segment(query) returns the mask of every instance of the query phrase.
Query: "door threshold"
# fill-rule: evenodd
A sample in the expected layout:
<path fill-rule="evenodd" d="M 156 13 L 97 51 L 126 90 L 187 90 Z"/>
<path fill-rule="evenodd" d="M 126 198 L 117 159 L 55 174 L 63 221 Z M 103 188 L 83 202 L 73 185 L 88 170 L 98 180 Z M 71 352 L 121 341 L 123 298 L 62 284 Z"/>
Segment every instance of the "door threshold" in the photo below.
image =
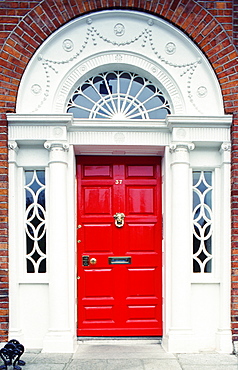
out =
<path fill-rule="evenodd" d="M 105 344 L 114 344 L 118 343 L 122 344 L 123 342 L 126 344 L 130 344 L 133 342 L 136 344 L 161 344 L 162 340 L 162 337 L 158 336 L 159 337 L 127 337 L 129 336 L 125 337 L 121 336 L 123 337 L 77 337 L 77 339 L 78 343 L 82 343 L 86 342 L 92 344 L 98 344 L 96 343 Z"/>

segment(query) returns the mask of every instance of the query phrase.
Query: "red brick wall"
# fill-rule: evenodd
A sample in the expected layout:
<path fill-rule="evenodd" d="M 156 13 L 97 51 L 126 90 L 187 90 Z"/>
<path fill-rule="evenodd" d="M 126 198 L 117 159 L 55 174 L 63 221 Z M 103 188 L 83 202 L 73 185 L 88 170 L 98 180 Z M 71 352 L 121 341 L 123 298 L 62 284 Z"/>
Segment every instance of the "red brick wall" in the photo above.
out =
<path fill-rule="evenodd" d="M 6 127 L 5 112 L 14 112 L 18 86 L 25 68 L 32 55 L 46 38 L 59 27 L 74 18 L 91 11 L 113 8 L 124 8 L 145 11 L 162 17 L 175 25 L 185 32 L 200 48 L 210 61 L 219 80 L 222 90 L 224 105 L 226 113 L 234 114 L 234 123 L 232 133 L 233 152 L 232 157 L 232 279 L 232 321 L 234 339 L 238 340 L 238 201 L 238 150 L 238 62 L 237 58 L 238 32 L 238 5 L 237 0 L 206 1 L 202 0 L 84 0 L 48 0 L 32 1 L 0 1 L 0 73 L 1 77 L 0 92 L 0 131 L 1 138 L 0 143 L 0 199 L 0 227 L 1 231 L 0 254 L 1 265 L 0 272 L 1 291 L 0 300 L 2 305 L 0 309 L 0 340 L 7 340 L 7 290 L 7 277 L 6 273 L 7 265 L 7 207 L 6 198 L 7 180 L 6 157 Z"/>
<path fill-rule="evenodd" d="M 232 18 L 233 16 L 233 6 L 232 1 L 223 1 L 225 0 L 219 1 L 214 1 L 198 0 L 198 3 L 206 9 L 210 14 L 214 16 L 219 23 L 222 24 L 223 28 L 226 30 L 228 35 L 232 38 L 233 28 Z"/>
<path fill-rule="evenodd" d="M 8 201 L 7 197 L 8 193 L 8 185 L 7 162 L 8 158 L 7 153 L 7 125 L 6 118 L 5 114 L 0 114 L 0 340 L 6 340 L 8 333 L 8 246 L 7 242 L 8 232 L 7 219 L 8 211 L 7 209 Z"/>
<path fill-rule="evenodd" d="M 233 116 L 232 139 L 233 144 L 232 147 L 232 165 L 231 188 L 231 211 L 232 223 L 231 227 L 232 237 L 232 254 L 231 258 L 232 280 L 232 287 L 231 294 L 232 292 L 231 303 L 231 321 L 233 336 L 234 340 L 238 341 L 238 112 L 236 111 Z"/>
<path fill-rule="evenodd" d="M 233 0 L 233 40 L 236 47 L 238 50 L 238 2 L 237 0 Z"/>

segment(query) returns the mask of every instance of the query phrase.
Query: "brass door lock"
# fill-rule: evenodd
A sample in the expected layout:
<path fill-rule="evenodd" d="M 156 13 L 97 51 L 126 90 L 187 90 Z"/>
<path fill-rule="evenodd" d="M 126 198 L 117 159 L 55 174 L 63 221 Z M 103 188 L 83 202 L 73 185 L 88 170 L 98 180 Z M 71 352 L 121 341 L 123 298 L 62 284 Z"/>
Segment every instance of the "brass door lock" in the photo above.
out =
<path fill-rule="evenodd" d="M 97 259 L 95 258 L 91 258 L 90 260 L 90 264 L 95 265 L 97 263 Z"/>

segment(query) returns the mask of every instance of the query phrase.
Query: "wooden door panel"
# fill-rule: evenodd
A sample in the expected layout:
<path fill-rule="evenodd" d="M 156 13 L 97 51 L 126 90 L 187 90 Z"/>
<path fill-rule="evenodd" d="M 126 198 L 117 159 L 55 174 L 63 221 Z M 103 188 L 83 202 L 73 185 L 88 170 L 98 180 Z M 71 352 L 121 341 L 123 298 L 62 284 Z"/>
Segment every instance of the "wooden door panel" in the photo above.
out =
<path fill-rule="evenodd" d="M 136 165 L 127 165 L 126 168 L 126 178 L 136 177 L 143 178 L 155 178 L 155 166 L 153 165 L 142 165 L 144 166 Z"/>
<path fill-rule="evenodd" d="M 148 223 L 138 223 L 134 224 L 132 223 L 128 223 L 128 250 L 132 252 L 137 252 L 141 253 L 145 252 L 145 253 L 153 251 L 154 251 L 156 247 L 158 250 L 158 245 L 155 244 L 155 239 L 156 225 L 152 223 L 146 224 Z"/>
<path fill-rule="evenodd" d="M 85 306 L 84 309 L 84 324 L 93 325 L 100 323 L 106 323 L 106 324 L 110 323 L 110 324 L 114 323 L 113 316 L 114 318 L 113 307 L 113 306 L 108 305 L 106 306 Z"/>
<path fill-rule="evenodd" d="M 113 250 L 113 229 L 112 231 L 113 224 L 107 223 L 103 224 L 95 223 L 89 223 L 84 225 L 83 232 L 83 236 L 82 241 L 83 239 L 84 252 L 87 253 L 103 253 L 108 252 L 108 253 Z"/>
<path fill-rule="evenodd" d="M 83 191 L 84 201 L 84 211 L 85 215 L 91 214 L 98 215 L 108 215 L 112 213 L 112 200 L 111 202 L 112 194 L 112 189 L 109 187 L 84 187 Z"/>
<path fill-rule="evenodd" d="M 137 324 L 142 321 L 147 324 L 150 322 L 156 323 L 158 322 L 157 317 L 157 309 L 156 305 L 138 305 L 132 306 L 134 305 L 129 305 L 128 308 L 128 322 Z"/>
<path fill-rule="evenodd" d="M 154 208 L 155 196 L 154 192 L 155 190 L 156 189 L 147 187 L 148 188 L 142 187 L 128 187 L 127 190 L 128 197 L 127 210 L 128 215 L 141 214 L 154 214 Z"/>
<path fill-rule="evenodd" d="M 108 298 L 108 297 L 113 299 L 114 295 L 114 275 L 113 277 L 114 272 L 113 269 L 106 269 L 102 268 L 100 269 L 95 269 L 85 270 L 84 287 L 84 301 L 86 301 L 88 297 L 89 298 Z"/>
<path fill-rule="evenodd" d="M 156 272 L 157 274 L 156 268 L 135 268 L 133 269 L 129 268 L 128 271 L 128 277 L 127 294 L 127 298 L 134 297 L 140 298 L 141 297 L 157 297 L 158 290 L 157 292 L 156 287 Z"/>
<path fill-rule="evenodd" d="M 79 226 L 77 234 L 78 246 L 78 274 L 80 278 L 78 282 L 78 335 L 98 335 L 102 336 L 119 335 L 162 335 L 162 329 L 161 234 L 160 168 L 158 158 L 114 157 L 78 157 L 77 166 L 78 196 L 78 221 Z M 118 212 L 125 213 L 124 226 L 118 228 L 115 224 L 113 215 Z M 95 265 L 82 266 L 82 257 L 93 258 L 97 259 Z M 114 258 L 115 264 L 111 264 L 109 257 Z M 129 265 L 124 261 L 130 261 Z"/>
<path fill-rule="evenodd" d="M 96 177 L 103 178 L 112 178 L 113 170 L 112 171 L 113 166 L 111 165 L 83 165 L 82 168 L 82 178 L 86 179 L 89 178 L 98 178 Z"/>

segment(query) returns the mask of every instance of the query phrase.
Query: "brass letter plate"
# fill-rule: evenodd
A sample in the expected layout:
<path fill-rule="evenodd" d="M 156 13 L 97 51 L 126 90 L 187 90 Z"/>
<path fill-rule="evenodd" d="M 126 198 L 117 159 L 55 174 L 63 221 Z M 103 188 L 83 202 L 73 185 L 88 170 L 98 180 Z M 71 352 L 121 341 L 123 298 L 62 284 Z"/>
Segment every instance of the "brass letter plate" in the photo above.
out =
<path fill-rule="evenodd" d="M 130 257 L 124 256 L 126 257 L 108 257 L 108 263 L 112 265 L 113 264 L 131 264 L 131 257 Z"/>

